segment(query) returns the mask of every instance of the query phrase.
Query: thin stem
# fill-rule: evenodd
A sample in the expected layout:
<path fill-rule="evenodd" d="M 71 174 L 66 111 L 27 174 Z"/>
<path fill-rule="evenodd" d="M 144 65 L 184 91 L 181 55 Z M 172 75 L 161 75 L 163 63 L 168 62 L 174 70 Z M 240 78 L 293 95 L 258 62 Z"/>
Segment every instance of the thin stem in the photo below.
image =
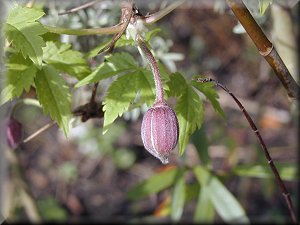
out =
<path fill-rule="evenodd" d="M 111 27 L 99 28 L 81 29 L 73 29 L 69 28 L 55 27 L 44 25 L 43 26 L 51 32 L 53 33 L 60 34 L 75 35 L 79 36 L 90 35 L 105 34 L 109 35 L 110 34 L 114 34 L 120 32 L 122 29 L 122 24 L 118 24 L 116 25 Z"/>
<path fill-rule="evenodd" d="M 64 12 L 58 13 L 58 15 L 63 15 L 72 13 L 80 10 L 83 9 L 87 8 L 101 1 L 102 0 L 93 0 L 95 1 L 91 1 L 84 4 L 80 6 L 67 10 Z"/>
<path fill-rule="evenodd" d="M 142 19 L 146 22 L 144 23 L 151 24 L 156 22 L 171 12 L 176 8 L 185 2 L 185 0 L 179 0 L 181 1 L 177 1 L 171 4 L 167 7 L 155 13 L 145 16 Z"/>
<path fill-rule="evenodd" d="M 156 61 L 153 55 L 142 38 L 138 34 L 137 40 L 136 40 L 138 45 L 146 57 L 149 62 L 154 78 L 156 89 L 156 96 L 155 103 L 163 103 L 164 101 L 164 96 L 163 89 L 160 72 Z"/>
<path fill-rule="evenodd" d="M 217 86 L 221 88 L 231 96 L 234 100 L 240 109 L 243 113 L 248 122 L 256 136 L 261 146 L 266 158 L 269 165 L 281 190 L 282 194 L 283 195 L 287 205 L 293 222 L 297 224 L 297 220 L 294 208 L 290 197 L 290 193 L 288 192 L 286 187 L 280 176 L 278 171 L 273 161 L 265 144 L 258 129 L 250 116 L 244 107 L 241 103 L 235 96 L 233 93 L 232 93 L 224 86 L 217 81 L 210 78 L 198 78 L 197 81 L 202 83 L 207 82 L 211 82 L 215 84 Z"/>
<path fill-rule="evenodd" d="M 280 57 L 273 45 L 268 39 L 254 19 L 249 11 L 244 4 L 242 0 L 227 0 L 229 6 L 252 40 L 258 49 L 260 53 L 266 60 L 272 68 L 276 75 L 283 85 L 287 91 L 288 95 L 293 98 L 298 99 L 300 98 L 299 86 L 298 85 L 291 75 L 286 66 Z"/>
<path fill-rule="evenodd" d="M 29 136 L 20 143 L 24 143 L 24 144 L 28 142 L 34 138 L 39 135 L 43 132 L 50 128 L 57 123 L 53 121 L 49 123 L 44 126 Z"/>
<path fill-rule="evenodd" d="M 99 83 L 100 82 L 96 82 L 94 85 L 92 92 L 91 98 L 90 101 L 91 103 L 95 103 L 96 101 L 96 96 L 97 90 Z"/>
<path fill-rule="evenodd" d="M 110 43 L 100 50 L 98 54 L 102 53 L 102 52 L 107 50 L 108 48 L 111 53 L 113 49 L 116 42 L 123 34 L 126 30 L 132 17 L 134 14 L 132 8 L 133 10 L 133 4 L 127 3 L 129 4 L 123 4 L 122 10 L 122 14 L 120 19 L 120 23 L 118 24 L 122 24 L 122 28 L 121 28 L 120 32 L 116 33 L 112 39 L 112 40 Z"/>

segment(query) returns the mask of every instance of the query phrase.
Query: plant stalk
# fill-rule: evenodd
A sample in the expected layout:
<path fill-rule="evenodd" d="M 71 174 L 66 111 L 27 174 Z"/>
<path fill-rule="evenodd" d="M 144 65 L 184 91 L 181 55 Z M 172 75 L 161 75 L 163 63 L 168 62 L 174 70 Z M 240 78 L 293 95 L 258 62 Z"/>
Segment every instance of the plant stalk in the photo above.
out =
<path fill-rule="evenodd" d="M 68 28 L 56 27 L 44 25 L 43 26 L 51 32 L 53 33 L 60 34 L 74 35 L 81 36 L 89 35 L 106 34 L 113 34 L 118 33 L 120 32 L 122 28 L 122 24 L 118 24 L 116 25 L 111 27 L 101 28 L 80 29 L 74 29 Z"/>
<path fill-rule="evenodd" d="M 142 51 L 145 55 L 150 65 L 154 78 L 156 89 L 156 95 L 155 104 L 158 103 L 163 103 L 164 101 L 164 96 L 163 89 L 160 72 L 156 61 L 153 55 L 147 45 L 144 41 L 143 38 L 138 35 L 137 40 L 136 40 L 138 45 Z"/>
<path fill-rule="evenodd" d="M 288 96 L 294 99 L 300 99 L 299 91 L 300 89 L 298 85 L 291 75 L 286 66 L 277 52 L 273 45 L 268 39 L 254 19 L 249 11 L 244 4 L 242 0 L 226 0 L 229 6 L 252 40 L 261 54 L 273 69 L 276 75 L 286 90 L 288 94 Z"/>

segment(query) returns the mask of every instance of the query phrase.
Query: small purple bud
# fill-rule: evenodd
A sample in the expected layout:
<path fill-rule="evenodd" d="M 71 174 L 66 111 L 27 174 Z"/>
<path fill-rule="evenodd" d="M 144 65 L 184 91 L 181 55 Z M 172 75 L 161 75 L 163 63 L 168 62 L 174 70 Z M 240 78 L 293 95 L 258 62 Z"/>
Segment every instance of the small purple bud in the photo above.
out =
<path fill-rule="evenodd" d="M 146 112 L 143 118 L 141 129 L 141 134 L 144 146 L 146 150 L 159 159 L 160 159 L 163 164 L 168 164 L 168 156 L 171 151 L 175 148 L 178 141 L 179 131 L 178 121 L 175 113 L 173 109 L 172 109 L 165 103 L 157 103 Z"/>
<path fill-rule="evenodd" d="M 9 146 L 14 149 L 14 147 L 15 149 L 20 142 L 21 142 L 23 134 L 23 128 L 21 123 L 16 120 L 12 118 L 11 117 L 7 123 L 6 128 L 6 139 Z"/>

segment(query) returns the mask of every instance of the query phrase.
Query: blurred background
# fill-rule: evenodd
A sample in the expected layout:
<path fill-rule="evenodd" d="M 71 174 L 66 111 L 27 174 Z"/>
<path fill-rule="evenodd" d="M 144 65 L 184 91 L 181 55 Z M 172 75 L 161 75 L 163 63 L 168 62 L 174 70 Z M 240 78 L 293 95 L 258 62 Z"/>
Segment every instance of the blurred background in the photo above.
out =
<path fill-rule="evenodd" d="M 177 148 L 171 155 L 170 164 L 164 166 L 144 149 L 140 135 L 141 120 L 146 108 L 142 107 L 126 113 L 116 120 L 108 132 L 102 136 L 103 119 L 92 119 L 82 124 L 79 117 L 74 120 L 68 139 L 55 125 L 29 142 L 20 146 L 15 152 L 19 159 L 19 171 L 8 160 L 5 167 L 2 155 L 1 164 L 3 177 L 1 181 L 2 193 L 1 204 L 9 222 L 34 221 L 37 215 L 44 221 L 73 222 L 100 221 L 146 222 L 170 221 L 170 202 L 174 186 L 170 185 L 155 193 L 148 192 L 141 197 L 134 198 L 131 190 L 154 175 L 172 168 L 188 168 L 204 162 L 199 156 L 199 149 L 207 149 L 212 170 L 241 204 L 251 222 L 260 222 L 273 221 L 280 224 L 289 221 L 289 214 L 279 189 L 271 175 L 266 175 L 260 171 L 249 174 L 247 170 L 242 170 L 243 165 L 257 164 L 266 165 L 266 161 L 254 134 L 243 115 L 229 95 L 217 88 L 220 103 L 226 115 L 225 120 L 216 113 L 210 103 L 205 100 L 205 117 L 203 125 L 192 137 L 183 156 L 179 157 Z M 259 53 L 224 1 L 189 1 L 153 25 L 149 26 L 149 30 L 158 28 L 162 29 L 150 42 L 157 58 L 172 72 L 179 71 L 189 80 L 194 75 L 204 75 L 216 79 L 223 84 L 239 98 L 257 125 L 268 147 L 275 164 L 287 165 L 284 179 L 296 208 L 298 210 L 298 107 L 288 98 L 285 90 L 267 63 Z M 244 1 L 271 42 L 275 45 L 294 78 L 298 81 L 298 46 L 299 34 L 298 1 L 274 1 L 262 16 L 256 1 Z M 120 10 L 119 1 L 102 1 L 88 8 L 68 15 L 58 16 L 59 12 L 78 6 L 87 1 L 48 1 L 44 0 L 35 2 L 36 7 L 43 7 L 46 14 L 40 22 L 48 25 L 75 28 L 103 27 L 115 25 L 119 22 Z M 14 115 L 24 125 L 24 138 L 28 136 L 50 121 L 39 108 L 32 106 L 19 106 Z M 187 170 L 184 181 L 189 185 L 189 200 L 186 201 L 180 221 L 193 222 L 198 196 L 199 186 L 191 172 Z M 62 35 L 61 42 L 71 43 L 74 48 L 86 53 L 99 45 L 109 40 L 111 36 L 87 36 L 81 37 Z M 135 1 L 142 14 L 152 13 L 167 6 L 172 1 Z M 92 85 L 72 90 L 74 108 L 89 101 Z M 96 100 L 101 101 L 105 95 L 106 88 L 114 79 L 107 79 L 100 83 Z M 22 194 L 19 188 L 20 176 L 24 178 L 31 195 Z M 122 47 L 114 51 L 127 51 L 140 60 L 138 53 L 134 47 Z M 4 122 L 14 102 L 0 107 Z M 98 56 L 89 61 L 92 68 L 103 61 L 103 56 Z M 211 222 L 222 222 L 223 218 L 215 212 Z M 22 97 L 34 97 L 36 93 L 33 89 Z M 71 86 L 75 84 L 77 80 L 67 79 Z M 3 145 L 2 154 L 10 150 Z M 156 187 L 160 185 L 159 180 L 152 184 Z M 7 0 L 6 5 L 8 10 L 11 4 Z M 28 1 L 17 1 L 24 5 Z"/>

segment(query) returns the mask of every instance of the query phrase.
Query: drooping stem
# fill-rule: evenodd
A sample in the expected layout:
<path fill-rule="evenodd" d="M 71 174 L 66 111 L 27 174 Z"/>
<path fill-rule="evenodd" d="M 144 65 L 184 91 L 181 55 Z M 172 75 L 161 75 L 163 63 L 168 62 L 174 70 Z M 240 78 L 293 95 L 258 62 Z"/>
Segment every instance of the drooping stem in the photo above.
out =
<path fill-rule="evenodd" d="M 229 6 L 252 40 L 258 49 L 260 53 L 266 60 L 272 68 L 276 75 L 283 85 L 287 91 L 288 95 L 293 98 L 298 99 L 300 98 L 300 94 L 299 91 L 300 89 L 298 85 L 291 75 L 286 66 L 280 57 L 273 45 L 268 39 L 254 19 L 249 11 L 244 4 L 242 0 L 227 0 Z"/>
<path fill-rule="evenodd" d="M 164 96 L 163 89 L 160 72 L 156 61 L 153 55 L 147 45 L 142 38 L 138 34 L 137 40 L 136 40 L 138 45 L 146 57 L 149 62 L 154 78 L 156 89 L 156 96 L 155 103 L 163 103 L 164 101 Z"/>
<path fill-rule="evenodd" d="M 278 171 L 272 159 L 259 131 L 252 119 L 244 107 L 241 103 L 235 96 L 235 95 L 228 90 L 225 86 L 221 84 L 217 81 L 210 78 L 198 78 L 197 81 L 202 83 L 207 82 L 211 82 L 215 84 L 217 86 L 221 88 L 231 96 L 238 106 L 243 113 L 248 122 L 256 136 L 258 141 L 259 142 L 269 165 L 280 188 L 283 196 L 285 200 L 293 222 L 297 224 L 297 220 L 295 211 L 290 197 L 290 193 L 288 192 L 286 187 L 280 176 Z"/>

